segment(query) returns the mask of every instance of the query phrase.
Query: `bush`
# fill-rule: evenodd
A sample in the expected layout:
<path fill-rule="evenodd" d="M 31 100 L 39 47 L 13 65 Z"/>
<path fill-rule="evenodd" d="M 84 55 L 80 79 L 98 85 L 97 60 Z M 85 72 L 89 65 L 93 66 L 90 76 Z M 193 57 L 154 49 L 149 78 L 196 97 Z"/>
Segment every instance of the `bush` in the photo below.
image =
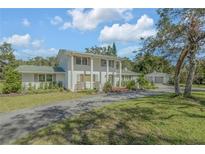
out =
<path fill-rule="evenodd" d="M 21 75 L 15 70 L 11 67 L 10 67 L 6 69 L 5 74 L 5 83 L 4 81 L 2 92 L 6 94 L 10 93 L 14 93 L 19 92 L 20 89 L 21 91 Z"/>
<path fill-rule="evenodd" d="M 54 83 L 50 82 L 48 84 L 48 89 L 53 89 L 53 84 Z"/>
<path fill-rule="evenodd" d="M 46 82 L 44 86 L 45 91 L 47 88 L 48 90 L 48 83 Z"/>
<path fill-rule="evenodd" d="M 34 90 L 33 89 L 31 82 L 30 84 L 29 82 L 28 89 L 30 91 Z"/>
<path fill-rule="evenodd" d="M 145 89 L 145 86 L 146 88 L 149 84 L 149 82 L 146 78 L 145 80 L 144 74 L 140 74 L 142 75 L 139 75 L 139 77 L 137 81 L 138 81 L 139 85 L 139 86 L 141 89 Z"/>
<path fill-rule="evenodd" d="M 174 78 L 172 77 L 173 78 L 169 78 L 168 83 L 170 85 L 174 85 Z"/>
<path fill-rule="evenodd" d="M 127 81 L 126 86 L 127 89 L 132 90 L 136 90 L 136 82 L 133 80 L 129 80 L 131 81 Z"/>
<path fill-rule="evenodd" d="M 138 79 L 139 87 L 142 89 L 154 89 L 155 87 L 154 83 L 152 82 L 151 84 L 146 78 L 145 80 L 144 74 L 141 74 Z"/>
<path fill-rule="evenodd" d="M 87 89 L 79 91 L 81 93 L 92 94 L 96 94 L 97 92 L 97 90 L 95 89 Z"/>
<path fill-rule="evenodd" d="M 44 85 L 41 81 L 39 88 L 40 89 L 44 89 Z"/>
<path fill-rule="evenodd" d="M 63 84 L 60 80 L 58 83 L 58 88 L 62 88 L 63 86 Z"/>
<path fill-rule="evenodd" d="M 112 90 L 112 86 L 110 82 L 108 80 L 104 85 L 103 90 L 106 94 L 107 93 L 111 91 Z"/>
<path fill-rule="evenodd" d="M 56 89 L 58 88 L 57 82 L 55 81 L 53 81 L 53 88 Z"/>

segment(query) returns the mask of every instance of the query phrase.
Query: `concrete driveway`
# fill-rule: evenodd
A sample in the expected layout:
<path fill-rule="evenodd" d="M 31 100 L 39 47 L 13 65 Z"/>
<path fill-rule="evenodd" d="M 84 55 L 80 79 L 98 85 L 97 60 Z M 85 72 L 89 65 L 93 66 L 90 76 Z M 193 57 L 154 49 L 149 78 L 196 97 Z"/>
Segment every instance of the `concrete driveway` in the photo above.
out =
<path fill-rule="evenodd" d="M 41 106 L 35 108 L 19 110 L 7 113 L 1 114 L 0 115 L 0 144 L 10 144 L 16 139 L 27 134 L 37 130 L 38 129 L 47 126 L 52 123 L 55 122 L 63 120 L 81 112 L 85 112 L 90 110 L 94 108 L 100 107 L 112 103 L 135 98 L 147 96 L 160 94 L 160 92 L 156 91 L 155 92 L 149 91 L 139 91 L 137 92 L 132 92 L 120 94 L 111 94 L 107 95 L 103 94 L 96 95 L 75 100 L 72 100 L 57 102 L 56 103 L 51 105 Z"/>

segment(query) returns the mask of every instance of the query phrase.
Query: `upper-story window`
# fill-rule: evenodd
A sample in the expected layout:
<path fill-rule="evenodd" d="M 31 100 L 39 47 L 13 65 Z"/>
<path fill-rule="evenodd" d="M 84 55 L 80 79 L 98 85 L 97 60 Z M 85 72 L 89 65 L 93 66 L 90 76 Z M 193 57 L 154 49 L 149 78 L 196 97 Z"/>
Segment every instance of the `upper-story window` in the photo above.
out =
<path fill-rule="evenodd" d="M 101 59 L 101 66 L 104 67 L 108 64 L 107 63 L 105 59 Z"/>
<path fill-rule="evenodd" d="M 109 60 L 109 67 L 110 67 L 114 68 L 114 60 Z"/>
<path fill-rule="evenodd" d="M 81 57 L 76 57 L 76 64 L 81 65 Z"/>
<path fill-rule="evenodd" d="M 88 58 L 83 57 L 82 60 L 82 65 L 88 65 Z"/>
<path fill-rule="evenodd" d="M 116 69 L 119 69 L 119 62 L 116 62 Z"/>
<path fill-rule="evenodd" d="M 76 64 L 79 65 L 88 65 L 88 58 L 86 57 L 76 57 Z"/>

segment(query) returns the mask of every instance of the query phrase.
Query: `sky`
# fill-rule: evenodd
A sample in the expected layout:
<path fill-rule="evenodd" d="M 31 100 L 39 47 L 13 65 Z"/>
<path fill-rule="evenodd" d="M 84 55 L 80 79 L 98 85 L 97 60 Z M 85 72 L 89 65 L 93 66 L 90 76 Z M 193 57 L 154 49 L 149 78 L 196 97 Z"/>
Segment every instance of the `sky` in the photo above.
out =
<path fill-rule="evenodd" d="M 115 42 L 117 47 L 118 56 L 123 57 L 128 57 L 132 59 L 136 55 L 131 52 L 136 51 L 140 48 L 140 38 L 143 37 L 145 38 L 156 34 L 155 24 L 159 18 L 156 12 L 156 9 L 119 9 L 115 8 L 111 9 L 104 9 L 100 8 L 96 9 L 60 9 L 0 9 L 0 44 L 7 42 L 12 44 L 15 51 L 14 53 L 17 59 L 24 59 L 24 60 L 39 56 L 47 57 L 57 55 L 59 49 L 64 49 L 82 52 L 87 48 L 97 45 L 98 46 L 106 46 Z"/>

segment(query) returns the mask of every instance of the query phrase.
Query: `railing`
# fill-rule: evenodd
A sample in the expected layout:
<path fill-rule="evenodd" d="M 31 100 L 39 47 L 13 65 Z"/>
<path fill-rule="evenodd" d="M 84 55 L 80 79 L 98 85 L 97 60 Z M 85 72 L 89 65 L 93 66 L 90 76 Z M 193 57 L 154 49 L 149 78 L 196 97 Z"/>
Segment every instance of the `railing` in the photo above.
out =
<path fill-rule="evenodd" d="M 100 83 L 98 82 L 92 82 L 94 83 L 88 82 L 77 82 L 79 83 L 75 84 L 75 90 L 79 91 L 80 90 L 91 89 L 91 84 L 93 84 L 93 87 L 92 85 L 93 89 L 99 89 L 100 87 Z"/>

